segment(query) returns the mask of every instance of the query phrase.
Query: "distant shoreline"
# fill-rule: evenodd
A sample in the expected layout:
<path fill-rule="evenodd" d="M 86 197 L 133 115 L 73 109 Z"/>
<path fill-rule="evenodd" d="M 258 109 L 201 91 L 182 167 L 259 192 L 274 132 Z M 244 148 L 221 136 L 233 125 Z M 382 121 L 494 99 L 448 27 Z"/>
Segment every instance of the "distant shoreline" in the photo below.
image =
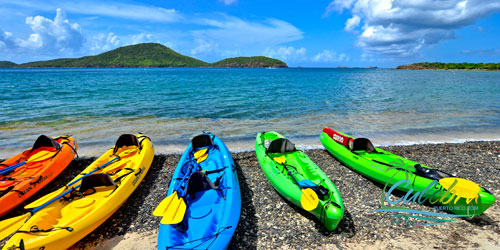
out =
<path fill-rule="evenodd" d="M 396 67 L 396 69 L 419 70 L 453 70 L 474 71 L 500 71 L 500 63 L 469 63 L 465 62 L 461 63 L 450 63 L 432 62 L 434 63 L 426 62 L 419 62 L 421 63 L 416 63 L 404 65 L 400 65 Z"/>

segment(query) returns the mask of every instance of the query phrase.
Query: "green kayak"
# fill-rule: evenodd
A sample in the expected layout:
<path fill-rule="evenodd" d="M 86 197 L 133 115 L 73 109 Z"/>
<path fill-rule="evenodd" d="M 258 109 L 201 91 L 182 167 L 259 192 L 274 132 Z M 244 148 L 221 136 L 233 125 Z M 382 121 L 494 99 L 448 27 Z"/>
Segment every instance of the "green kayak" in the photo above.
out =
<path fill-rule="evenodd" d="M 255 145 L 256 154 L 263 171 L 271 185 L 284 197 L 294 204 L 304 209 L 316 217 L 328 231 L 333 231 L 343 217 L 344 208 L 340 194 L 335 186 L 323 171 L 316 165 L 301 151 L 297 150 L 293 143 L 292 143 L 277 132 L 257 133 Z"/>
<path fill-rule="evenodd" d="M 355 171 L 375 181 L 385 185 L 389 191 L 396 189 L 406 193 L 406 195 L 397 200 L 386 200 L 391 205 L 400 205 L 411 202 L 421 204 L 428 201 L 436 210 L 452 212 L 459 215 L 475 216 L 481 214 L 494 203 L 495 198 L 490 191 L 469 180 L 458 178 L 447 173 L 401 157 L 373 146 L 367 138 L 355 138 L 325 127 L 321 135 L 320 139 L 325 148 L 337 159 Z"/>

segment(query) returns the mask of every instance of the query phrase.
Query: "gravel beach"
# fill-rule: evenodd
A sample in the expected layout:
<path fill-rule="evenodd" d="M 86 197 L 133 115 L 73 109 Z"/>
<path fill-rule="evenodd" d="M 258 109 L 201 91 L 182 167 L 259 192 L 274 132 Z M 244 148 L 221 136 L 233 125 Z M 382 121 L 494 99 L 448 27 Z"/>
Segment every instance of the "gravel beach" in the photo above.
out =
<path fill-rule="evenodd" d="M 331 179 L 341 193 L 345 207 L 345 215 L 335 232 L 328 232 L 310 215 L 283 199 L 270 185 L 262 172 L 254 152 L 245 152 L 232 154 L 237 165 L 242 195 L 242 209 L 240 221 L 229 249 L 352 249 L 379 248 L 432 249 L 465 248 L 500 249 L 500 208 L 498 200 L 483 215 L 470 219 L 462 219 L 435 226 L 413 226 L 420 222 L 411 220 L 409 225 L 402 223 L 392 223 L 396 220 L 389 214 L 371 212 L 380 207 L 380 198 L 383 186 L 372 182 L 340 163 L 324 149 L 304 151 Z M 147 176 L 138 188 L 121 208 L 97 229 L 71 248 L 74 249 L 156 249 L 156 239 L 160 218 L 152 216 L 153 210 L 165 196 L 173 172 L 181 156 L 173 153 L 172 155 L 156 155 Z M 489 189 L 496 197 L 500 197 L 500 141 L 476 142 L 381 147 L 381 148 L 415 161 L 443 170 L 459 177 L 472 180 Z M 54 181 L 52 186 L 44 188 L 36 197 L 32 197 L 29 202 L 65 184 L 95 159 L 83 157 L 73 161 L 63 174 Z M 415 209 L 433 211 L 430 206 L 413 204 Z M 3 218 L 22 213 L 15 210 Z"/>

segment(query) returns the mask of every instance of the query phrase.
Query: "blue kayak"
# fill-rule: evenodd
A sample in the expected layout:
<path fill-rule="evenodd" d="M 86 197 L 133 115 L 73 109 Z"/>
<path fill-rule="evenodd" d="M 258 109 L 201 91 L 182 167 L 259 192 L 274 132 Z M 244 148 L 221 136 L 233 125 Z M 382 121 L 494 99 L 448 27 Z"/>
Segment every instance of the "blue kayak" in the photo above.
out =
<path fill-rule="evenodd" d="M 222 141 L 214 135 L 209 133 L 205 133 L 194 137 L 182 156 L 173 175 L 168 191 L 166 200 L 171 197 L 181 203 L 185 201 L 185 213 L 182 215 L 182 209 L 175 209 L 176 213 L 181 213 L 179 218 L 180 222 L 175 224 L 164 224 L 164 220 L 160 223 L 158 239 L 158 249 L 227 249 L 239 221 L 241 210 L 241 197 L 239 183 L 234 162 L 228 149 Z"/>

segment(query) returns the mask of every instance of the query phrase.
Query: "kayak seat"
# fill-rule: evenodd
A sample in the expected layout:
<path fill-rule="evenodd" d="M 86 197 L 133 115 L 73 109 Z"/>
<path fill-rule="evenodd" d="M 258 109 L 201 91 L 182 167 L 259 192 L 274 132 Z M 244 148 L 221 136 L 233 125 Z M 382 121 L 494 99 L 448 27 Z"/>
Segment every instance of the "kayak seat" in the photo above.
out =
<path fill-rule="evenodd" d="M 365 151 L 368 153 L 377 153 L 377 150 L 376 152 L 375 148 L 369 139 L 365 138 L 358 138 L 354 139 L 352 144 L 351 151 Z"/>
<path fill-rule="evenodd" d="M 194 199 L 196 199 L 196 193 L 202 191 L 210 189 L 218 190 L 219 186 L 215 184 L 208 178 L 207 174 L 201 171 L 195 171 L 189 178 L 187 184 L 186 190 L 186 194 L 188 194 Z"/>
<path fill-rule="evenodd" d="M 79 190 L 80 193 L 84 193 L 90 189 L 92 189 L 96 187 L 103 187 L 112 186 L 117 187 L 117 184 L 116 184 L 108 173 L 100 173 L 96 174 L 93 174 L 83 177 L 81 183 Z"/>
<path fill-rule="evenodd" d="M 285 153 L 292 152 L 296 151 L 295 146 L 290 140 L 283 138 L 279 138 L 272 141 L 266 151 L 267 154 L 272 153 Z"/>
<path fill-rule="evenodd" d="M 61 147 L 61 145 L 51 138 L 45 135 L 40 135 L 36 140 L 31 150 L 31 152 L 32 152 L 37 149 L 43 147 L 51 147 L 57 149 L 55 150 L 59 150 Z"/>
<path fill-rule="evenodd" d="M 195 150 L 200 148 L 214 146 L 214 144 L 213 140 L 211 136 L 207 134 L 203 134 L 196 136 L 191 140 L 192 144 L 192 149 Z"/>
<path fill-rule="evenodd" d="M 118 139 L 115 144 L 115 146 L 113 150 L 113 154 L 116 154 L 121 147 L 128 146 L 135 146 L 139 147 L 140 145 L 138 140 L 136 136 L 132 134 L 122 134 Z"/>

